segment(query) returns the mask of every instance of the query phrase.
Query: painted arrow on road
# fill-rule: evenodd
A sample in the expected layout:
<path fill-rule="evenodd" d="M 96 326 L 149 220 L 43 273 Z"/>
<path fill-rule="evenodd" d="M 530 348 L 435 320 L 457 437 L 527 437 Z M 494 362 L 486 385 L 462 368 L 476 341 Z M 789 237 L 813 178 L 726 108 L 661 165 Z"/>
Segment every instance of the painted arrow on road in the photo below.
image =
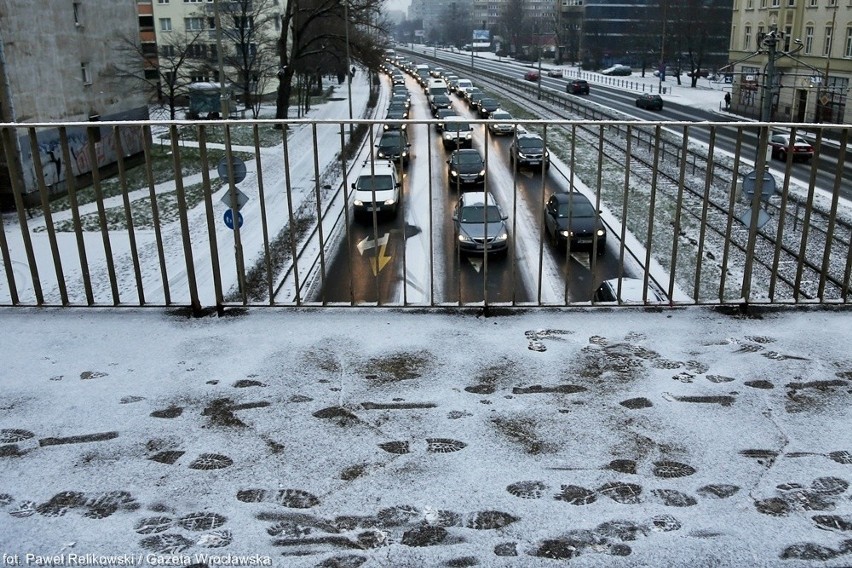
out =
<path fill-rule="evenodd" d="M 365 251 L 375 248 L 377 249 L 377 254 L 369 259 L 370 261 L 374 276 L 375 276 L 391 261 L 392 257 L 385 254 L 386 248 L 389 241 L 390 234 L 386 233 L 376 240 L 372 240 L 368 237 L 358 242 L 357 247 L 359 253 L 363 256 Z"/>

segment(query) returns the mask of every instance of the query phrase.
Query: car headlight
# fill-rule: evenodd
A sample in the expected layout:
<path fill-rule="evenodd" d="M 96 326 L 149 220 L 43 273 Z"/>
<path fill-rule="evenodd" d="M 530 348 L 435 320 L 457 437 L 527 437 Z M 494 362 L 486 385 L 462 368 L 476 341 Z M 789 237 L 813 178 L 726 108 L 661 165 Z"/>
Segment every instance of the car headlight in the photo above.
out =
<path fill-rule="evenodd" d="M 380 158 L 384 158 L 388 156 L 386 154 L 385 152 L 380 150 L 378 153 L 378 157 Z"/>
<path fill-rule="evenodd" d="M 406 157 L 408 156 L 408 152 L 406 151 L 404 151 L 401 153 L 402 157 Z"/>
<path fill-rule="evenodd" d="M 523 160 L 527 159 L 527 155 L 521 152 L 518 152 L 518 158 Z"/>
<path fill-rule="evenodd" d="M 353 202 L 355 206 L 359 207 L 363 206 L 363 201 L 361 200 L 356 200 Z"/>
<path fill-rule="evenodd" d="M 402 130 L 406 130 L 407 126 L 406 124 L 402 124 L 401 127 Z"/>
<path fill-rule="evenodd" d="M 605 236 L 606 232 L 605 230 L 601 228 L 596 231 L 596 235 L 599 237 Z"/>
<path fill-rule="evenodd" d="M 567 238 L 571 236 L 572 236 L 570 231 L 566 230 L 563 230 L 559 232 L 561 236 Z"/>
<path fill-rule="evenodd" d="M 396 200 L 392 198 L 390 199 L 385 200 L 384 205 L 392 205 L 394 204 Z"/>
<path fill-rule="evenodd" d="M 461 242 L 467 242 L 471 240 L 466 234 L 462 233 L 460 233 L 458 237 L 458 240 Z"/>
<path fill-rule="evenodd" d="M 389 124 L 384 124 L 384 130 L 389 130 L 390 126 Z"/>
<path fill-rule="evenodd" d="M 458 172 L 454 170 L 452 170 L 451 169 L 450 174 L 452 177 L 456 177 L 458 174 Z"/>
<path fill-rule="evenodd" d="M 508 239 L 508 235 L 506 231 L 502 232 L 497 236 L 495 240 L 500 241 L 504 241 Z"/>
<path fill-rule="evenodd" d="M 467 139 L 471 139 L 472 137 L 472 133 L 468 132 L 467 134 L 466 132 L 465 138 Z"/>
<path fill-rule="evenodd" d="M 484 177 L 485 173 L 485 169 L 483 169 L 479 172 L 478 176 L 483 177 Z"/>

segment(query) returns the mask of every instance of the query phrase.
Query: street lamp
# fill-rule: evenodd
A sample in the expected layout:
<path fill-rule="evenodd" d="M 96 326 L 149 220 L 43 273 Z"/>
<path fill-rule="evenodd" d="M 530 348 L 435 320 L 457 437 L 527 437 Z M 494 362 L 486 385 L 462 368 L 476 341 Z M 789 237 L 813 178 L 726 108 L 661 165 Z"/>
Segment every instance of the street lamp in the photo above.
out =
<path fill-rule="evenodd" d="M 352 121 L 353 117 L 352 96 L 351 82 L 353 77 L 351 70 L 350 50 L 349 31 L 349 11 L 348 13 L 349 0 L 344 0 L 345 37 L 346 49 L 346 74 L 348 78 L 347 82 L 348 94 L 348 102 L 350 139 L 353 135 L 353 125 Z"/>

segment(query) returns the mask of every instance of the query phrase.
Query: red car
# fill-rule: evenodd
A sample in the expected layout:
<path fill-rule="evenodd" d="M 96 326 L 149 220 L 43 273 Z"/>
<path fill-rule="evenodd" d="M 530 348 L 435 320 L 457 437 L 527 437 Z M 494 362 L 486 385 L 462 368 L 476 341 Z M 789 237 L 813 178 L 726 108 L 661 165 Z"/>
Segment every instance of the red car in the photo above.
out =
<path fill-rule="evenodd" d="M 529 71 L 524 75 L 525 80 L 536 82 L 540 80 L 540 76 L 538 72 L 536 71 Z"/>
<path fill-rule="evenodd" d="M 790 134 L 773 134 L 770 139 L 769 144 L 771 147 L 771 156 L 782 161 L 786 161 L 790 145 Z M 794 161 L 799 160 L 808 161 L 813 157 L 814 151 L 813 146 L 802 137 L 796 136 L 792 149 L 792 157 Z"/>

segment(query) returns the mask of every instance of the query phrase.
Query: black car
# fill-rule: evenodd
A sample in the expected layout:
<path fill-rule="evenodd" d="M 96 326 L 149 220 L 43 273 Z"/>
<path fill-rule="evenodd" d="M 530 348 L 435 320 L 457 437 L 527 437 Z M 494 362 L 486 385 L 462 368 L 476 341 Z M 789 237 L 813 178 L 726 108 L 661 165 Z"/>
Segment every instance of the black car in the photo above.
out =
<path fill-rule="evenodd" d="M 488 97 L 480 99 L 477 109 L 478 113 L 481 118 L 488 118 L 494 111 L 498 110 L 500 106 L 498 101 L 496 99 Z"/>
<path fill-rule="evenodd" d="M 463 95 L 467 103 L 472 106 L 474 98 L 475 96 L 476 100 L 483 97 L 483 93 L 480 88 L 475 87 L 470 87 L 472 88 L 466 90 Z"/>
<path fill-rule="evenodd" d="M 396 111 L 400 111 L 404 113 L 404 118 L 408 118 L 409 113 L 409 109 L 405 102 L 401 101 L 391 101 L 388 107 L 388 113 L 394 112 Z"/>
<path fill-rule="evenodd" d="M 436 123 L 436 130 L 440 133 L 443 129 L 443 119 L 449 116 L 457 116 L 455 111 L 451 108 L 438 109 L 435 115 L 435 118 L 440 120 L 440 122 Z"/>
<path fill-rule="evenodd" d="M 590 91 L 589 84 L 586 80 L 579 79 L 575 79 L 568 82 L 566 86 L 566 92 L 570 94 L 589 94 Z"/>
<path fill-rule="evenodd" d="M 431 96 L 429 100 L 430 108 L 434 117 L 439 109 L 447 109 L 452 107 L 452 102 L 449 96 L 444 94 L 436 94 Z"/>
<path fill-rule="evenodd" d="M 410 154 L 409 150 L 410 144 L 404 131 L 397 130 L 385 131 L 376 147 L 377 147 L 377 158 L 382 159 L 390 160 L 397 164 L 402 160 L 403 166 L 407 164 L 410 158 Z"/>
<path fill-rule="evenodd" d="M 485 182 L 485 164 L 481 155 L 478 150 L 471 148 L 469 149 L 460 149 L 453 151 L 447 161 L 448 167 L 448 177 L 451 187 L 455 187 L 480 184 Z"/>
<path fill-rule="evenodd" d="M 402 103 L 406 108 L 410 108 L 410 98 L 408 94 L 392 94 L 390 101 L 390 104 L 398 103 Z"/>
<path fill-rule="evenodd" d="M 407 119 L 407 111 L 397 108 L 388 111 L 385 118 L 389 121 L 399 121 Z M 385 122 L 382 128 L 386 131 L 397 130 L 406 130 L 407 124 L 400 122 Z"/>
<path fill-rule="evenodd" d="M 556 193 L 551 196 L 545 206 L 544 218 L 545 228 L 548 236 L 558 247 L 564 247 L 570 241 L 570 250 L 586 250 L 591 251 L 596 245 L 596 252 L 599 257 L 605 253 L 606 229 L 600 217 L 600 212 L 596 210 L 589 199 L 577 191 L 567 193 Z"/>
<path fill-rule="evenodd" d="M 516 169 L 522 166 L 540 167 L 549 168 L 549 153 L 545 147 L 543 139 L 538 135 L 526 132 L 518 132 L 510 146 L 510 159 L 513 165 Z"/>
<path fill-rule="evenodd" d="M 636 107 L 648 110 L 663 110 L 663 100 L 660 95 L 654 95 L 646 93 L 641 95 L 635 100 Z"/>

